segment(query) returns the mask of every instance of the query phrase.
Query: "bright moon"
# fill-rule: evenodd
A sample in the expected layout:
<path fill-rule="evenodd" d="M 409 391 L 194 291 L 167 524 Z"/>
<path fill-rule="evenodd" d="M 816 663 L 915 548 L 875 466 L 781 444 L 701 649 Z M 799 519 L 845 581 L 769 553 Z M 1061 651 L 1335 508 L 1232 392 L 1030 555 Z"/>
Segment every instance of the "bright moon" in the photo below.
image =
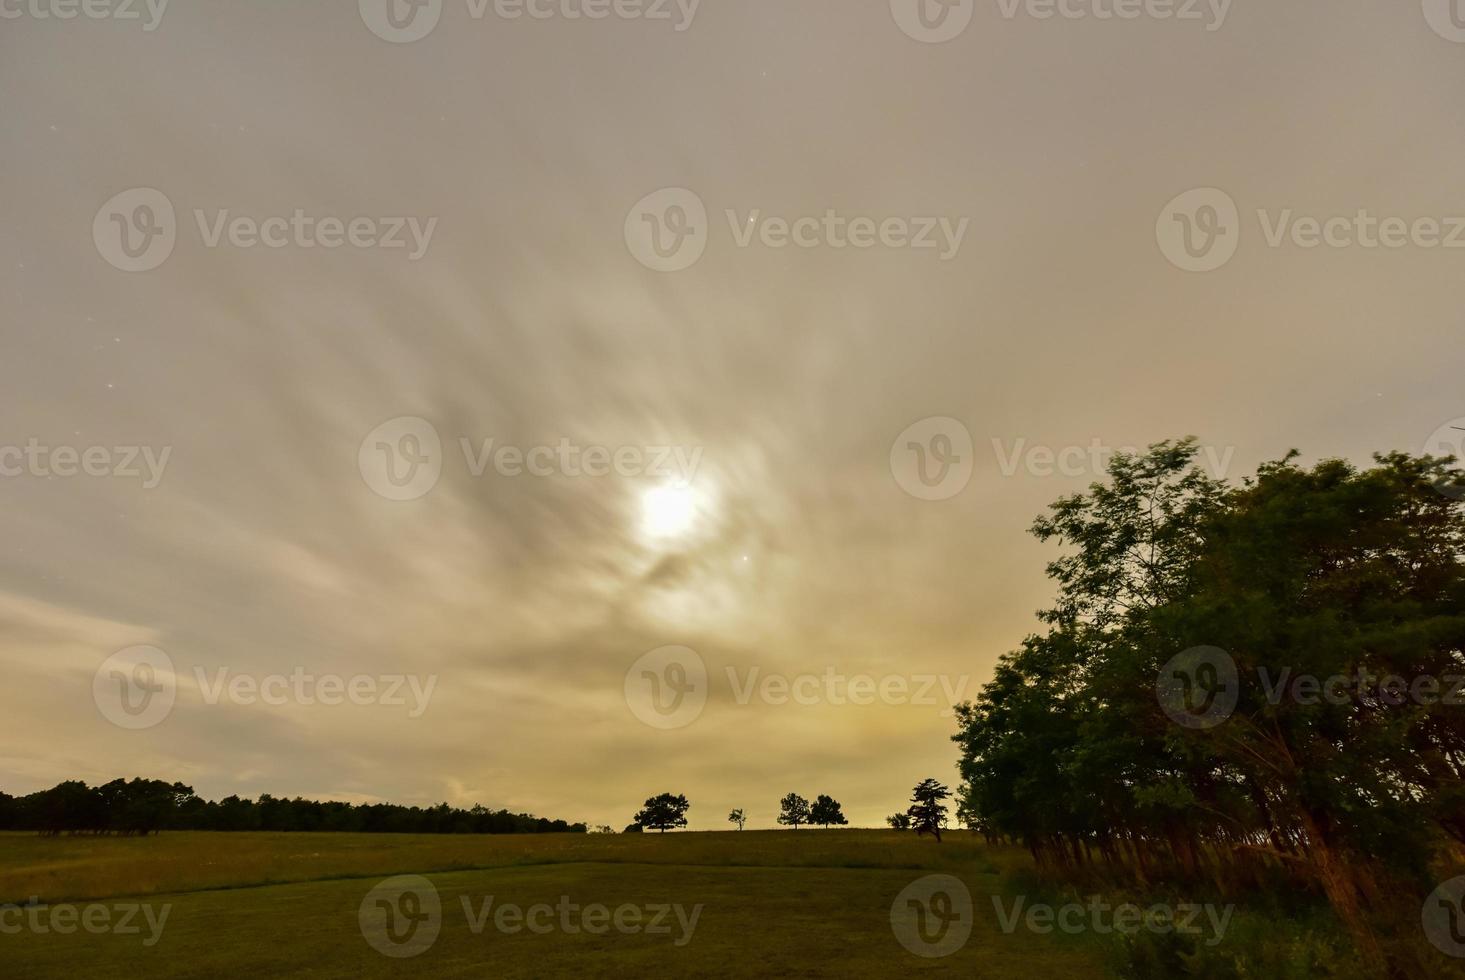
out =
<path fill-rule="evenodd" d="M 661 538 L 679 536 L 690 530 L 697 513 L 697 501 L 693 490 L 685 485 L 668 485 L 648 490 L 642 497 L 642 527 L 649 536 Z"/>

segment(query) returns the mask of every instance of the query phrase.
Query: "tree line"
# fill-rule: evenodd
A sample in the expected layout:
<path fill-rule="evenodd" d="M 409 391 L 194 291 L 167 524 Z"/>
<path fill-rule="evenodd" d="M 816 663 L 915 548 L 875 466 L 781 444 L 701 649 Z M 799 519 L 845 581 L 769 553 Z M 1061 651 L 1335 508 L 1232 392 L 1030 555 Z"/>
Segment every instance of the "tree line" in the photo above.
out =
<path fill-rule="evenodd" d="M 1351 935 L 1363 963 L 1374 975 L 1408 974 L 1407 953 L 1387 936 L 1433 887 L 1431 865 L 1442 853 L 1465 854 L 1465 710 L 1457 696 L 1465 679 L 1465 482 L 1453 459 L 1391 453 L 1363 469 L 1335 459 L 1304 468 L 1292 453 L 1234 486 L 1210 477 L 1195 466 L 1196 444 L 1186 439 L 1115 457 L 1104 482 L 1055 503 L 1033 526 L 1035 536 L 1066 548 L 1047 568 L 1058 598 L 1039 618 L 1046 628 L 1000 659 L 994 679 L 958 711 L 961 784 L 957 799 L 959 818 L 990 838 L 1021 842 L 1045 868 L 1074 878 L 1103 873 L 1146 882 L 1166 878 L 1205 883 L 1226 894 L 1284 880 L 1325 897 Z"/>
<path fill-rule="evenodd" d="M 920 834 L 932 833 L 938 842 L 949 818 L 943 801 L 950 796 L 950 790 L 934 779 L 926 779 L 913 790 L 912 805 L 908 810 L 886 820 L 893 829 L 902 830 L 915 829 Z M 777 823 L 795 829 L 805 825 L 828 827 L 849 825 L 840 803 L 826 794 L 819 794 L 812 803 L 797 793 L 789 793 L 780 800 Z M 686 815 L 691 805 L 684 794 L 663 793 L 648 799 L 624 833 L 639 833 L 649 829 L 661 832 L 687 827 Z M 730 810 L 727 820 L 742 830 L 748 818 L 743 808 Z"/>
<path fill-rule="evenodd" d="M 202 799 L 185 784 L 134 778 L 91 787 L 80 781 L 66 781 L 50 789 L 17 798 L 0 792 L 0 830 L 36 831 L 44 835 L 76 834 L 147 835 L 164 830 L 260 831 L 449 834 L 584 833 L 587 825 L 476 806 L 466 810 L 443 804 L 425 808 L 386 804 L 358 804 L 272 797 L 267 794 L 253 800 L 232 795 L 216 802 Z"/>

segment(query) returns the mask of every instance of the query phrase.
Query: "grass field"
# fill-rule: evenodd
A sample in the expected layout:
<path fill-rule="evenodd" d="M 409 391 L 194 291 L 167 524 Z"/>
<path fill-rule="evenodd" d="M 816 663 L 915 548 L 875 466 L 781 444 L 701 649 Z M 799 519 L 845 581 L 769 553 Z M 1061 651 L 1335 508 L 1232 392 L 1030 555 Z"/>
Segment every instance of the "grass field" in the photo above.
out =
<path fill-rule="evenodd" d="M 403 975 L 540 977 L 555 975 L 882 977 L 903 974 L 991 978 L 1109 978 L 1101 950 L 1087 938 L 999 928 L 991 897 L 1011 890 L 1004 873 L 1026 863 L 1021 852 L 990 850 L 965 833 L 952 833 L 943 844 L 890 831 L 799 831 L 650 835 L 441 836 L 169 833 L 153 838 L 53 838 L 0 833 L 0 902 L 41 904 L 0 913 L 0 948 L 5 975 L 19 977 L 374 976 Z M 973 911 L 968 939 L 914 919 L 930 875 L 952 875 L 970 891 Z M 423 876 L 435 891 L 440 915 L 412 932 L 410 916 L 432 915 L 419 901 L 428 893 L 414 883 L 405 905 L 400 881 L 377 887 L 401 874 Z M 383 939 L 388 908 L 403 913 L 391 938 L 411 935 L 402 946 Z M 901 943 L 903 935 L 921 952 L 955 950 L 943 958 L 918 955 Z M 369 939 L 394 953 L 417 952 L 405 958 L 378 952 Z"/>

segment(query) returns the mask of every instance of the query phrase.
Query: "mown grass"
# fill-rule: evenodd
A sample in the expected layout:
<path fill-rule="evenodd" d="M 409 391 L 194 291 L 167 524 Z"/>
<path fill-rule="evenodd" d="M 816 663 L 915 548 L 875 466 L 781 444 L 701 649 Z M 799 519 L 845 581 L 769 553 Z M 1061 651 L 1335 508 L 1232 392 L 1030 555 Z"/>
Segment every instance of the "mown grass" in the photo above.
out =
<path fill-rule="evenodd" d="M 116 905 L 132 901 L 170 908 L 157 944 L 146 946 L 147 928 L 134 935 L 0 931 L 0 975 L 26 977 L 386 976 L 403 975 L 539 977 L 565 975 L 788 976 L 797 977 L 974 976 L 992 980 L 1188 977 L 1353 977 L 1351 958 L 1327 910 L 1240 906 L 1222 945 L 1198 951 L 1172 937 L 1047 933 L 1001 928 L 992 900 L 1061 903 L 1085 898 L 1076 891 L 1036 878 L 1028 855 L 1014 848 L 989 848 L 971 834 L 953 832 L 943 844 L 892 831 L 798 831 L 601 836 L 567 835 L 472 837 L 400 835 L 170 833 L 147 839 L 55 838 L 0 833 L 0 901 Z M 637 932 L 599 935 L 556 928 L 545 934 L 472 929 L 463 902 L 476 909 L 491 895 L 497 905 L 556 905 L 562 897 L 577 904 L 703 907 L 689 941 Z M 975 913 L 970 940 L 948 958 L 922 959 L 901 946 L 891 925 L 891 907 L 903 888 L 927 874 L 952 874 L 970 890 Z M 404 873 L 427 876 L 442 899 L 441 934 L 428 950 L 411 959 L 389 959 L 367 945 L 358 914 L 374 885 Z M 1111 901 L 1184 901 L 1186 896 L 1110 895 Z"/>
<path fill-rule="evenodd" d="M 24 901 L 33 896 L 54 902 L 124 895 L 135 896 L 320 880 L 569 863 L 633 863 L 725 867 L 839 867 L 855 869 L 898 869 L 994 873 L 989 851 L 967 833 L 953 833 L 943 844 L 885 831 L 801 830 L 619 835 L 550 834 L 544 835 L 403 835 L 173 832 L 150 838 L 71 837 L 43 838 L 32 834 L 0 833 L 0 903 Z"/>

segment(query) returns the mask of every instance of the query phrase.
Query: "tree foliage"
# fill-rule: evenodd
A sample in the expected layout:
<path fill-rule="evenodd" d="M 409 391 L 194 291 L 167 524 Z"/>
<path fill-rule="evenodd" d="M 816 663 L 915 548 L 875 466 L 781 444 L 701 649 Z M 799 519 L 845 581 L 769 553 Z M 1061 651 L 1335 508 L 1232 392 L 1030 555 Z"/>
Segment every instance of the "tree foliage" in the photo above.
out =
<path fill-rule="evenodd" d="M 915 786 L 912 792 L 912 804 L 907 810 L 910 826 L 918 835 L 933 834 L 939 843 L 948 818 L 944 802 L 951 794 L 949 788 L 933 778 L 928 778 Z"/>
<path fill-rule="evenodd" d="M 848 821 L 842 812 L 841 804 L 828 795 L 820 794 L 811 806 L 809 816 L 809 823 L 823 827 L 848 825 Z"/>
<path fill-rule="evenodd" d="M 1290 454 L 1234 488 L 1211 479 L 1194 466 L 1195 446 L 1189 439 L 1114 459 L 1107 482 L 1055 503 L 1032 531 L 1068 549 L 1047 568 L 1058 589 L 1055 604 L 1039 616 L 1049 628 L 1004 657 L 976 701 L 958 707 L 962 818 L 985 832 L 1022 841 L 1043 864 L 1078 873 L 1098 860 L 1145 877 L 1171 872 L 1226 888 L 1279 871 L 1302 878 L 1328 898 L 1374 973 L 1386 969 L 1373 919 L 1426 890 L 1428 865 L 1440 841 L 1465 842 L 1465 712 L 1445 698 L 1465 672 L 1465 505 L 1440 489 L 1461 479 L 1451 460 L 1388 454 L 1363 471 L 1336 459 L 1305 468 Z M 1167 712 L 1164 670 L 1188 685 L 1180 724 Z M 1176 656 L 1204 648 L 1211 672 L 1176 669 Z"/>
<path fill-rule="evenodd" d="M 669 829 L 683 828 L 687 826 L 686 814 L 690 806 L 686 796 L 678 794 L 664 793 L 646 800 L 643 810 L 636 814 L 635 823 L 645 828 L 664 832 Z"/>
<path fill-rule="evenodd" d="M 780 802 L 780 813 L 776 821 L 782 825 L 791 826 L 796 830 L 800 825 L 810 823 L 811 807 L 807 800 L 795 793 L 789 793 Z"/>
<path fill-rule="evenodd" d="M 66 781 L 50 789 L 16 798 L 0 793 L 0 830 L 28 830 L 51 836 L 62 834 L 98 834 L 145 836 L 164 830 L 352 832 L 357 833 L 515 833 L 586 832 L 586 824 L 546 819 L 476 806 L 467 811 L 444 804 L 428 808 L 276 798 L 266 794 L 256 801 L 232 795 L 218 802 L 203 800 L 185 784 L 135 778 L 92 787 L 80 781 Z"/>

